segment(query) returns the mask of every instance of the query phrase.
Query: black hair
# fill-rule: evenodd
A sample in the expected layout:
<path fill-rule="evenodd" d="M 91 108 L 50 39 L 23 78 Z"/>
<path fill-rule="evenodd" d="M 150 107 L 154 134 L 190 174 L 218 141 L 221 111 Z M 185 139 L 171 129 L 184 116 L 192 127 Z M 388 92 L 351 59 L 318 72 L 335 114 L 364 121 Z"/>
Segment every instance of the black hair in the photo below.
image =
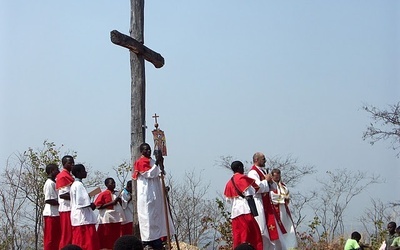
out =
<path fill-rule="evenodd" d="M 147 143 L 142 143 L 139 147 L 140 152 L 144 152 L 143 151 L 146 145 L 147 146 L 150 148 L 150 145 Z"/>
<path fill-rule="evenodd" d="M 144 249 L 141 241 L 136 237 L 132 235 L 126 235 L 122 236 L 115 241 L 113 248 L 115 250 L 142 250 Z"/>
<path fill-rule="evenodd" d="M 357 241 L 359 241 L 361 238 L 361 234 L 359 232 L 355 231 L 351 234 L 351 239 L 353 239 Z"/>
<path fill-rule="evenodd" d="M 73 166 L 71 171 L 74 176 L 77 177 L 77 174 L 78 176 L 80 172 L 81 173 L 85 168 L 83 164 L 77 164 Z"/>
<path fill-rule="evenodd" d="M 126 187 L 127 186 L 132 186 L 132 180 L 131 180 L 127 181 Z"/>
<path fill-rule="evenodd" d="M 71 160 L 75 159 L 73 157 L 69 155 L 65 155 L 64 157 L 63 155 L 61 162 L 62 160 L 62 165 L 65 165 L 67 163 L 68 159 L 73 159 Z"/>
<path fill-rule="evenodd" d="M 239 172 L 241 168 L 244 168 L 244 166 L 242 162 L 240 161 L 235 161 L 231 163 L 231 169 L 232 169 L 234 173 Z"/>
<path fill-rule="evenodd" d="M 45 169 L 47 175 L 51 175 L 50 174 L 53 170 L 53 169 L 57 168 L 58 170 L 58 165 L 54 163 L 51 163 L 47 165 Z"/>
<path fill-rule="evenodd" d="M 247 243 L 243 243 L 237 246 L 236 247 L 234 250 L 255 250 L 255 249 L 251 244 Z"/>
<path fill-rule="evenodd" d="M 82 248 L 77 245 L 71 244 L 69 244 L 65 246 L 60 250 L 82 250 Z"/>
<path fill-rule="evenodd" d="M 107 187 L 107 183 L 112 180 L 115 182 L 113 178 L 109 177 L 105 179 L 104 183 Z"/>
<path fill-rule="evenodd" d="M 393 226 L 393 228 L 396 228 L 397 225 L 395 224 L 397 223 L 392 221 L 387 224 Z"/>

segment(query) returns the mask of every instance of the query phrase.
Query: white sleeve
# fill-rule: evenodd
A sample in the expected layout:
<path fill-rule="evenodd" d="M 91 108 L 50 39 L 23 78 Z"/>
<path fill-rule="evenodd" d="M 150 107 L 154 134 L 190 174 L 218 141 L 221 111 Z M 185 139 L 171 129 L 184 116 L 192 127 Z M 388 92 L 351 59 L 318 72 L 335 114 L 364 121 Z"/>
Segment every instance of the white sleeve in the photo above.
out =
<path fill-rule="evenodd" d="M 262 180 L 262 182 L 261 180 L 259 184 L 258 184 L 260 188 L 257 192 L 258 193 L 263 193 L 268 192 L 270 191 L 268 181 L 266 180 Z"/>
<path fill-rule="evenodd" d="M 255 180 L 255 183 L 261 188 L 256 192 L 259 193 L 264 193 L 269 191 L 269 187 L 268 182 L 267 180 L 260 180 L 259 177 L 258 173 L 254 170 L 250 170 L 247 175 L 251 178 Z"/>
<path fill-rule="evenodd" d="M 151 169 L 143 173 L 140 174 L 145 178 L 149 179 L 159 177 L 161 171 L 160 167 L 156 165 L 154 160 L 152 159 L 150 159 L 150 163 Z"/>
<path fill-rule="evenodd" d="M 46 181 L 45 184 L 44 188 L 44 192 L 45 200 L 50 200 L 57 199 L 58 197 L 55 187 L 55 183 L 51 181 Z"/>
<path fill-rule="evenodd" d="M 129 202 L 132 201 L 132 196 L 128 191 L 124 190 L 123 191 L 121 196 L 122 204 L 122 208 L 125 210 L 128 206 Z"/>
<path fill-rule="evenodd" d="M 77 208 L 81 208 L 90 206 L 91 202 L 90 203 L 90 198 L 83 184 L 82 184 L 78 186 L 77 185 L 76 194 L 76 203 Z"/>

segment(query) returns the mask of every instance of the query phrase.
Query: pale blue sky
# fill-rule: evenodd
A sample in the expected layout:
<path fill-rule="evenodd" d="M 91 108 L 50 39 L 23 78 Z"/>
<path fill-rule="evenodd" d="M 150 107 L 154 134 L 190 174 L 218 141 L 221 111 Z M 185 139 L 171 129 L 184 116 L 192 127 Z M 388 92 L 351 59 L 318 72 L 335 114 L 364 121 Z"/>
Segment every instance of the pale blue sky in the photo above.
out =
<path fill-rule="evenodd" d="M 159 121 L 161 129 L 165 130 L 169 155 L 164 161 L 171 174 L 179 178 L 185 170 L 205 169 L 205 181 L 212 181 L 211 192 L 221 191 L 231 173 L 214 165 L 220 156 L 231 155 L 238 159 L 250 161 L 254 152 L 262 150 L 268 157 L 293 155 L 303 165 L 314 165 L 322 174 L 329 169 L 343 168 L 379 173 L 390 182 L 398 181 L 400 161 L 388 142 L 380 142 L 373 146 L 362 140 L 362 134 L 370 121 L 368 114 L 360 109 L 365 103 L 382 108 L 400 101 L 400 1 L 245 1 L 219 0 L 179 1 L 145 1 L 145 45 L 162 54 L 166 62 L 164 68 L 156 69 L 150 63 L 146 63 L 147 91 L 147 141 L 152 142 L 153 116 L 155 112 L 160 115 Z M 129 34 L 130 1 L 42 1 L 0 0 L 0 68 L 1 96 L 0 100 L 1 128 L 0 158 L 2 168 L 8 156 L 17 151 L 21 152 L 30 147 L 39 147 L 45 139 L 79 152 L 77 162 L 84 162 L 99 170 L 106 172 L 126 159 L 130 159 L 130 71 L 128 51 L 111 43 L 109 36 L 111 29 Z M 389 184 L 382 184 L 367 192 L 375 198 L 389 189 Z"/>

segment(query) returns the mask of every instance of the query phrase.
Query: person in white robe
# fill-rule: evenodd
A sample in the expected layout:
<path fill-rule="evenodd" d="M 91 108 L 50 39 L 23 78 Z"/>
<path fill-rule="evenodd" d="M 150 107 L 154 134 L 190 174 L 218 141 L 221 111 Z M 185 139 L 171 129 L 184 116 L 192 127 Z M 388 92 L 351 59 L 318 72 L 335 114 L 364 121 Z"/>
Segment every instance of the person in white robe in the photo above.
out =
<path fill-rule="evenodd" d="M 276 214 L 280 218 L 275 218 L 276 220 L 280 219 L 286 232 L 282 232 L 281 228 L 277 226 L 279 238 L 273 242 L 276 250 L 290 250 L 297 249 L 298 245 L 297 241 L 295 228 L 288 205 L 290 199 L 289 195 L 289 191 L 287 187 L 281 180 L 281 171 L 278 169 L 274 169 L 271 171 L 273 183 L 270 186 L 270 195 L 272 204 L 275 208 Z"/>
<path fill-rule="evenodd" d="M 162 157 L 156 161 L 151 158 L 151 149 L 149 144 L 145 143 L 140 146 L 140 151 L 142 155 L 134 164 L 133 179 L 137 181 L 137 209 L 140 233 L 144 246 L 149 245 L 154 249 L 162 249 L 162 238 L 168 235 L 167 230 L 167 223 L 166 214 L 168 218 L 169 230 L 169 235 L 175 234 L 173 224 L 168 210 L 166 213 L 164 206 L 165 198 L 161 179 L 164 172 L 162 161 Z"/>
<path fill-rule="evenodd" d="M 271 175 L 267 173 L 266 166 L 265 168 L 266 159 L 264 153 L 258 152 L 253 155 L 253 165 L 248 173 L 248 177 L 249 177 L 255 180 L 255 183 L 261 187 L 266 187 L 259 190 L 254 196 L 254 198 L 257 209 L 259 215 L 255 217 L 256 220 L 260 228 L 263 244 L 263 249 L 266 250 L 274 249 L 274 245 L 270 240 L 267 224 L 267 219 L 264 206 L 264 200 L 268 194 L 269 188 L 268 182 L 272 181 L 271 180 Z M 260 184 L 265 181 L 267 185 Z"/>

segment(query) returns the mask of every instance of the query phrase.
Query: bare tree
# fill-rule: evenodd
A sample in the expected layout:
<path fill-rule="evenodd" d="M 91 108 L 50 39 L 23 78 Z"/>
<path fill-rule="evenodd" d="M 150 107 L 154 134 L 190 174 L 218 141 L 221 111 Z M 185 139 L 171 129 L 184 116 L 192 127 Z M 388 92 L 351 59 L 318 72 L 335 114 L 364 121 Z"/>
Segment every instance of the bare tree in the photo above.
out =
<path fill-rule="evenodd" d="M 114 165 L 113 169 L 117 177 L 121 190 L 126 186 L 127 181 L 132 179 L 131 175 L 132 171 L 132 166 L 126 161 L 124 161 L 116 167 Z"/>
<path fill-rule="evenodd" d="M 363 214 L 359 218 L 359 220 L 362 224 L 367 234 L 370 238 L 370 244 L 373 249 L 378 249 L 382 242 L 384 241 L 387 234 L 386 226 L 388 222 L 397 220 L 399 213 L 399 211 L 396 211 L 396 207 L 394 207 L 389 204 L 385 204 L 380 200 L 376 200 L 372 198 L 370 202 L 371 206 L 365 209 Z"/>
<path fill-rule="evenodd" d="M 211 243 L 213 235 L 212 236 L 211 224 L 214 218 L 219 215 L 213 201 L 209 200 L 206 196 L 209 188 L 209 184 L 204 184 L 201 175 L 197 176 L 194 171 L 191 172 L 186 172 L 182 183 L 177 183 L 171 178 L 168 179 L 170 189 L 169 194 L 171 209 L 173 215 L 176 232 L 180 240 L 194 246 L 201 247 L 206 247 Z"/>
<path fill-rule="evenodd" d="M 363 106 L 363 109 L 371 115 L 372 121 L 363 134 L 363 139 L 365 140 L 369 139 L 369 143 L 372 145 L 376 142 L 382 140 L 391 140 L 391 144 L 394 151 L 400 149 L 400 107 L 400 102 L 393 105 L 389 105 L 389 110 L 381 110 L 373 106 Z M 396 153 L 398 158 L 400 155 L 400 150 Z"/>
<path fill-rule="evenodd" d="M 9 249 L 14 250 L 19 249 L 23 249 L 23 241 L 21 227 L 23 211 L 25 204 L 28 202 L 26 197 L 18 187 L 22 184 L 22 164 L 17 166 L 11 167 L 8 160 L 6 166 L 0 177 L 0 184 L 2 188 L 0 188 L 0 211 L 2 215 L 0 218 L 0 227 L 2 232 L 0 235 L 1 249 Z"/>
<path fill-rule="evenodd" d="M 318 195 L 314 202 L 310 204 L 314 212 L 320 227 L 322 227 L 322 231 L 317 234 L 331 243 L 338 235 L 342 235 L 344 232 L 343 216 L 352 199 L 360 194 L 373 184 L 381 182 L 380 176 L 367 176 L 366 172 L 358 171 L 354 173 L 345 169 L 338 169 L 334 171 L 326 171 L 327 177 L 316 180 L 322 185 L 319 189 Z"/>
<path fill-rule="evenodd" d="M 282 179 L 285 184 L 291 187 L 295 187 L 303 178 L 303 177 L 314 174 L 316 171 L 314 166 L 300 165 L 297 158 L 294 158 L 290 155 L 284 158 L 279 156 L 272 157 L 268 161 L 268 167 L 271 169 L 280 169 L 282 173 Z"/>

